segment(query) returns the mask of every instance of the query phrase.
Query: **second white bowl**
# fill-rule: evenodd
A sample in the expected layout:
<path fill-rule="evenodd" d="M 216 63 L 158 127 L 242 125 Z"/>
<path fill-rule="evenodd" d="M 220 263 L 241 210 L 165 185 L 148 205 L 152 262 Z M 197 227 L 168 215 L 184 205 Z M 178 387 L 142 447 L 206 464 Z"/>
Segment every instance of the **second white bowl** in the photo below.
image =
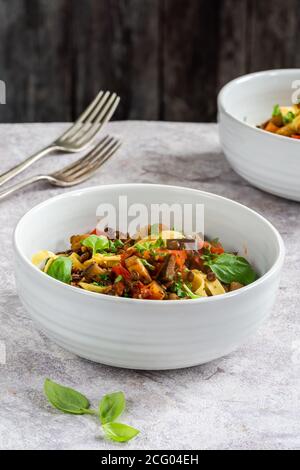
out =
<path fill-rule="evenodd" d="M 230 164 L 237 173 L 251 183 L 261 189 L 276 195 L 300 202 L 300 141 L 269 133 L 255 127 L 270 118 L 274 105 L 291 105 L 292 95 L 296 91 L 292 87 L 300 77 L 300 69 L 287 69 L 261 72 L 250 74 L 234 80 L 227 84 L 221 91 L 218 98 L 218 116 L 221 145 Z"/>

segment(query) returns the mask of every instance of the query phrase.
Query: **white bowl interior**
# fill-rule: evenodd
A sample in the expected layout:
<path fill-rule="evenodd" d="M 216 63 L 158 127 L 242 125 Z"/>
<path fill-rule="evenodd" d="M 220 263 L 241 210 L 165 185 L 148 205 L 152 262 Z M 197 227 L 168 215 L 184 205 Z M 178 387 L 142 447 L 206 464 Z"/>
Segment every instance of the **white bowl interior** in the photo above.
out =
<path fill-rule="evenodd" d="M 205 223 L 205 233 L 211 237 L 219 237 L 227 250 L 237 251 L 248 259 L 253 264 L 260 275 L 265 274 L 273 265 L 278 257 L 280 249 L 278 238 L 275 230 L 266 220 L 254 212 L 241 205 L 227 199 L 199 191 L 168 186 L 146 185 L 121 185 L 96 187 L 89 190 L 75 191 L 50 200 L 38 206 L 25 215 L 18 226 L 15 236 L 16 245 L 20 252 L 30 262 L 32 255 L 42 249 L 47 249 L 55 252 L 69 248 L 69 235 L 83 233 L 95 226 L 96 218 L 96 208 L 101 203 L 109 203 L 118 207 L 118 195 L 126 195 L 128 199 L 128 204 L 141 202 L 147 205 L 154 203 L 204 203 Z"/>
<path fill-rule="evenodd" d="M 290 106 L 292 102 L 292 95 L 298 89 L 292 88 L 292 84 L 298 80 L 298 88 L 299 90 L 300 69 L 260 72 L 256 74 L 252 74 L 242 77 L 231 82 L 223 89 L 219 98 L 221 106 L 228 113 L 239 120 L 255 126 L 260 124 L 270 118 L 274 105 L 279 104 L 283 106 Z"/>

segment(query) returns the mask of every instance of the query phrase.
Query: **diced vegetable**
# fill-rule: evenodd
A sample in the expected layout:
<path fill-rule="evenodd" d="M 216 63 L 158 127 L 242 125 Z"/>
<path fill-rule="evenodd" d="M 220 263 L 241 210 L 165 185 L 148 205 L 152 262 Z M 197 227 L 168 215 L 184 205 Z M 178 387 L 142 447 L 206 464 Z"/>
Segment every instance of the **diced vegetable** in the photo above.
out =
<path fill-rule="evenodd" d="M 253 268 L 247 260 L 234 254 L 225 252 L 224 248 L 218 239 L 204 241 L 202 236 L 197 238 L 199 250 L 180 242 L 190 238 L 173 230 L 158 231 L 155 235 L 136 242 L 136 238 L 124 238 L 124 242 L 117 239 L 111 239 L 107 237 L 108 231 L 104 230 L 105 236 L 94 233 L 71 236 L 71 250 L 55 254 L 49 251 L 40 252 L 33 257 L 33 262 L 37 263 L 45 273 L 61 281 L 91 292 L 121 297 L 162 301 L 196 299 L 223 294 L 227 292 L 239 289 L 255 280 L 257 276 Z M 111 228 L 109 233 L 117 233 Z M 171 237 L 165 240 L 162 236 Z"/>

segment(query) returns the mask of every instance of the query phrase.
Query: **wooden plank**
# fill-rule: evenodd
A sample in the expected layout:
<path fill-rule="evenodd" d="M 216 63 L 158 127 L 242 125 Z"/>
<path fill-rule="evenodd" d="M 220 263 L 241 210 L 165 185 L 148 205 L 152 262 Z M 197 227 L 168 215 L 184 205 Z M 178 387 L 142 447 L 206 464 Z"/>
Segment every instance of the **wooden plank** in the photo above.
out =
<path fill-rule="evenodd" d="M 111 0 L 88 0 L 74 3 L 74 23 L 73 27 L 74 55 L 74 109 L 77 114 L 101 88 L 117 91 L 123 99 L 115 116 L 119 119 L 157 119 L 159 108 L 159 84 L 158 55 L 159 46 L 158 42 L 159 14 L 159 0 Z"/>
<path fill-rule="evenodd" d="M 116 90 L 123 98 L 116 119 L 162 119 L 186 121 L 208 121 L 216 119 L 216 93 L 222 85 L 236 76 L 252 71 L 270 68 L 297 67 L 300 61 L 300 49 L 296 47 L 300 39 L 300 17 L 299 0 L 274 0 L 269 2 L 257 0 L 129 0 L 0 0 L 0 79 L 7 83 L 7 105 L 0 105 L 0 118 L 1 122 L 18 121 L 61 121 L 75 118 L 101 88 Z"/>
<path fill-rule="evenodd" d="M 188 2 L 184 0 L 164 0 L 164 40 L 163 44 L 164 50 L 164 118 L 168 120 L 189 121 L 208 121 L 214 119 L 216 107 L 215 100 L 217 81 L 218 53 L 218 24 L 216 17 L 220 7 L 220 1 L 192 0 Z"/>
<path fill-rule="evenodd" d="M 71 65 L 68 32 L 68 22 L 70 3 L 66 0 L 32 0 L 28 1 L 20 0 L 2 1 L 0 2 L 2 26 L 0 32 L 0 61 L 1 79 L 5 80 L 7 85 L 7 104 L 1 108 L 1 121 L 57 121 L 71 119 L 71 77 L 69 73 Z"/>
<path fill-rule="evenodd" d="M 272 2 L 263 2 L 259 0 L 254 0 L 249 2 L 248 11 L 250 24 L 249 33 L 250 38 L 249 45 L 249 50 L 248 69 L 252 71 L 278 68 L 299 67 L 300 52 L 298 46 L 300 38 L 300 23 L 299 0 L 272 0 Z"/>
<path fill-rule="evenodd" d="M 247 73 L 247 51 L 249 44 L 247 35 L 248 27 L 248 2 L 244 0 L 223 0 L 220 5 L 219 24 L 219 58 L 217 86 L 218 90 L 225 84 L 231 80 L 246 73 Z"/>

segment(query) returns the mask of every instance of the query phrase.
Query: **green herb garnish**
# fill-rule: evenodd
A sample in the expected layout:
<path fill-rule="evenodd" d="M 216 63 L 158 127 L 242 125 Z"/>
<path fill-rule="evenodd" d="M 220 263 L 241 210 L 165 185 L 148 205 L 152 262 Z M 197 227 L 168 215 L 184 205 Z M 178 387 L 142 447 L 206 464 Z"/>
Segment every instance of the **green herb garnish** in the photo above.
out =
<path fill-rule="evenodd" d="M 109 249 L 110 243 L 107 237 L 103 236 L 91 235 L 82 241 L 81 243 L 83 246 L 91 248 L 93 252 L 93 256 L 98 252 L 107 251 L 105 250 Z"/>
<path fill-rule="evenodd" d="M 282 116 L 280 115 L 282 115 L 281 110 L 279 104 L 276 104 L 273 109 L 272 117 Z"/>
<path fill-rule="evenodd" d="M 186 297 L 186 290 L 185 292 L 182 280 L 178 280 L 174 282 L 171 288 L 172 291 L 180 298 Z"/>
<path fill-rule="evenodd" d="M 161 237 L 154 241 L 146 241 L 142 243 L 141 242 L 136 244 L 135 247 L 136 250 L 142 253 L 143 253 L 146 251 L 151 251 L 157 249 L 162 248 L 166 246 L 166 242 Z"/>
<path fill-rule="evenodd" d="M 103 432 L 107 438 L 116 442 L 127 442 L 139 434 L 138 430 L 125 424 L 113 422 L 124 412 L 126 404 L 125 396 L 123 392 L 117 392 L 105 395 L 100 402 L 98 410 L 90 409 L 90 402 L 83 394 L 71 388 L 65 387 L 50 380 L 46 379 L 44 383 L 44 392 L 48 400 L 53 407 L 65 413 L 80 415 L 87 414 L 97 416 L 101 423 Z"/>
<path fill-rule="evenodd" d="M 155 270 L 155 267 L 146 260 L 142 258 L 140 258 L 140 260 L 144 266 L 148 268 L 148 269 L 152 271 Z"/>
<path fill-rule="evenodd" d="M 114 421 L 122 414 L 125 408 L 126 402 L 125 397 L 123 392 L 116 392 L 114 393 L 105 395 L 102 399 L 99 405 L 99 412 L 100 420 L 103 425 Z"/>
<path fill-rule="evenodd" d="M 234 281 L 239 282 L 242 284 L 247 285 L 255 281 L 257 277 L 257 275 L 250 264 L 245 258 L 238 256 L 226 253 L 219 255 L 212 258 L 207 258 L 205 263 L 216 275 L 219 280 L 224 283 L 229 284 Z"/>
<path fill-rule="evenodd" d="M 117 239 L 114 241 L 109 240 L 109 251 L 113 252 L 113 253 L 117 252 L 118 248 L 122 248 L 124 245 L 124 244 L 121 240 Z"/>
<path fill-rule="evenodd" d="M 72 276 L 71 274 L 72 272 L 72 260 L 68 257 L 62 256 L 57 258 L 51 263 L 47 272 L 48 275 L 60 281 L 65 283 L 70 284 Z"/>
<path fill-rule="evenodd" d="M 51 404 L 56 408 L 66 413 L 75 414 L 81 414 L 90 413 L 89 409 L 90 405 L 89 400 L 85 396 L 78 392 L 72 389 L 58 384 L 54 382 L 49 379 L 46 379 L 44 385 L 44 391 L 46 396 Z"/>
<path fill-rule="evenodd" d="M 134 428 L 124 424 L 118 423 L 108 423 L 104 425 L 103 426 L 103 430 L 107 438 L 117 442 L 127 442 L 139 434 L 139 431 Z"/>
<path fill-rule="evenodd" d="M 118 275 L 114 282 L 117 283 L 123 281 L 123 276 L 122 275 Z"/>
<path fill-rule="evenodd" d="M 100 282 L 94 281 L 91 283 L 96 286 L 102 287 L 106 287 L 106 285 Z"/>
<path fill-rule="evenodd" d="M 194 294 L 190 288 L 185 284 L 183 284 L 183 287 L 187 294 L 191 299 L 196 299 L 201 298 L 201 296 Z"/>
<path fill-rule="evenodd" d="M 283 117 L 283 122 L 285 125 L 290 123 L 294 120 L 295 116 L 295 114 L 291 111 L 290 111 L 285 115 Z"/>

